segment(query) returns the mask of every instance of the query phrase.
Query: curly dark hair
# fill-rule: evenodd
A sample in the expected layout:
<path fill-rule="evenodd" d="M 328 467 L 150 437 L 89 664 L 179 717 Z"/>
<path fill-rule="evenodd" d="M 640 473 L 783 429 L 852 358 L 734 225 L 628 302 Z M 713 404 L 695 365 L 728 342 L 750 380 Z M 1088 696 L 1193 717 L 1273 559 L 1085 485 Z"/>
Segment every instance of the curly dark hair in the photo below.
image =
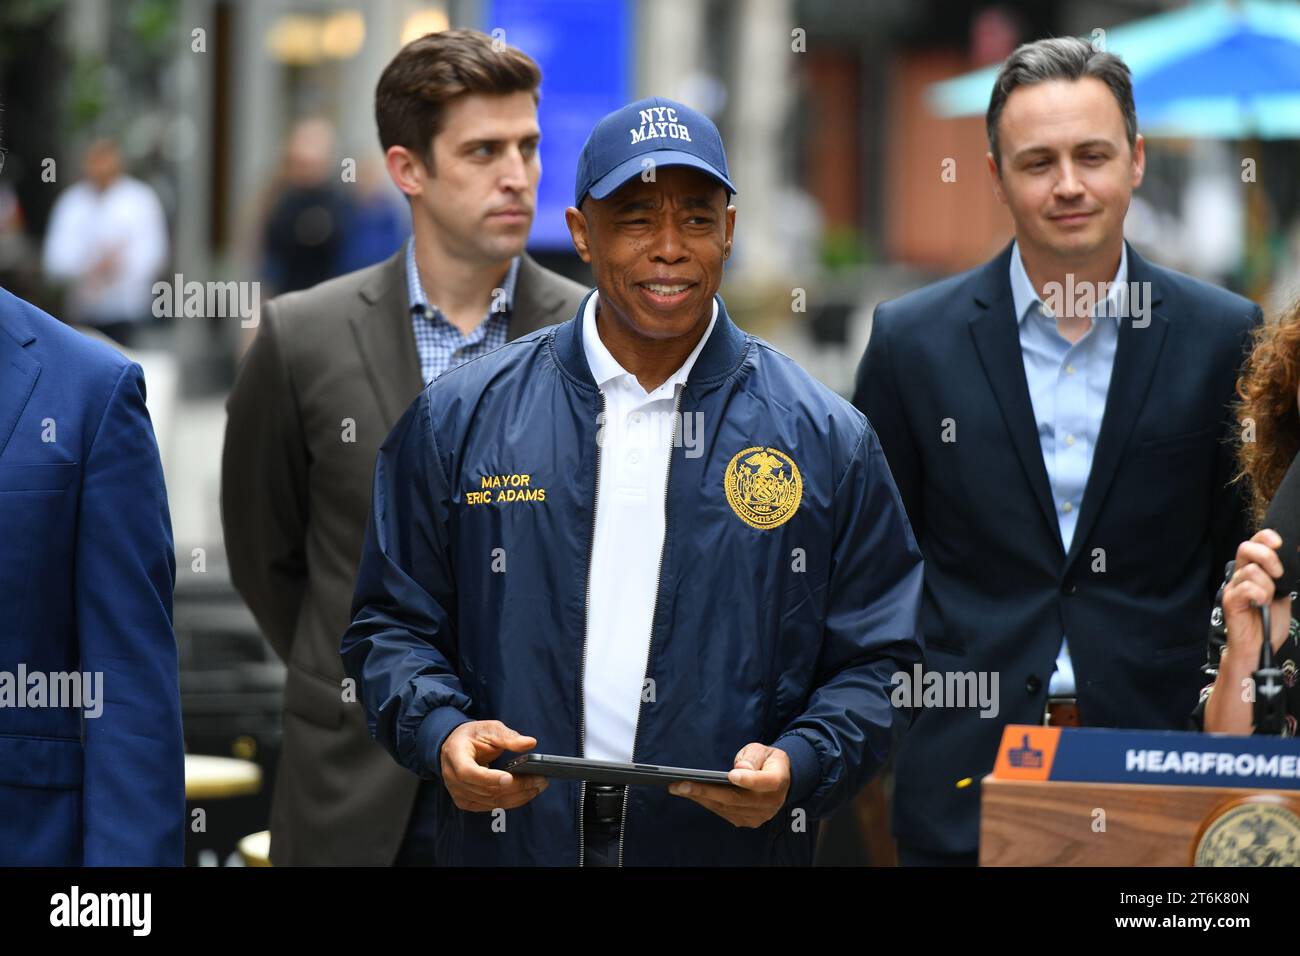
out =
<path fill-rule="evenodd" d="M 1235 480 L 1248 482 L 1253 512 L 1257 523 L 1262 521 L 1268 505 L 1300 448 L 1300 411 L 1297 406 L 1297 391 L 1300 386 L 1300 298 L 1275 321 L 1264 322 L 1255 332 L 1252 351 L 1237 383 L 1236 415 L 1242 427 L 1238 441 L 1238 462 L 1240 470 Z"/>

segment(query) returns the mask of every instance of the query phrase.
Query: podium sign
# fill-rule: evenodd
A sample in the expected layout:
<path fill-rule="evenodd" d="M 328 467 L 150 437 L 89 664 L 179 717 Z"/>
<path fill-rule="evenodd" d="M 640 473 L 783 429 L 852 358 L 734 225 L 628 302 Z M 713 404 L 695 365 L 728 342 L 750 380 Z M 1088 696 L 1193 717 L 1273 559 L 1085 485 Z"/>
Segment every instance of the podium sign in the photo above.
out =
<path fill-rule="evenodd" d="M 1045 780 L 1300 790 L 1300 739 L 1291 738 L 1218 735 L 1168 731 L 1144 731 L 1011 725 L 1005 729 L 993 775 L 1001 779 Z"/>
<path fill-rule="evenodd" d="M 1300 740 L 1292 738 L 1217 735 L 1182 732 L 1010 725 L 1005 729 L 993 772 L 982 780 L 980 863 L 991 865 L 1300 865 L 1300 752 Z"/>

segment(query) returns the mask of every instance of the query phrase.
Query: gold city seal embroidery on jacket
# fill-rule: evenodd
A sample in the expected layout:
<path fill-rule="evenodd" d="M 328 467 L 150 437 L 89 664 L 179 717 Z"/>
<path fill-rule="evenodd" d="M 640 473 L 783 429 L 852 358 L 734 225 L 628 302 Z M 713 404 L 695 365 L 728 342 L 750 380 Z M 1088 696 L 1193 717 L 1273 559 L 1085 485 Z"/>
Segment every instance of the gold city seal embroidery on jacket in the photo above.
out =
<path fill-rule="evenodd" d="M 802 497 L 802 481 L 798 467 L 787 454 L 771 447 L 755 446 L 737 453 L 730 461 L 724 473 L 724 487 L 729 505 L 740 519 L 755 529 L 766 530 L 779 526 L 789 519 L 797 509 Z"/>

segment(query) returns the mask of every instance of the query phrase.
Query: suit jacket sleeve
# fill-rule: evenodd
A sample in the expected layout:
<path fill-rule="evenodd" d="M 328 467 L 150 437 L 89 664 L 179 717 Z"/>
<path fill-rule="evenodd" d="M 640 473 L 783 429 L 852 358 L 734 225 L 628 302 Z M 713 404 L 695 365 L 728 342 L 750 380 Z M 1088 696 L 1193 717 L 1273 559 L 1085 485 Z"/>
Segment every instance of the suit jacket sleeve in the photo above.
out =
<path fill-rule="evenodd" d="M 172 625 L 175 555 L 161 464 L 146 406 L 143 377 L 138 364 L 123 368 L 85 458 L 75 566 L 76 615 L 82 672 L 102 675 L 100 703 L 84 712 L 83 842 L 85 866 L 181 865 L 183 861 L 185 802 L 177 650 Z"/>
<path fill-rule="evenodd" d="M 221 513 L 232 582 L 250 608 L 263 633 L 281 659 L 288 661 L 306 581 L 305 538 L 308 511 L 307 452 L 295 392 L 283 351 L 274 301 L 265 306 L 260 327 L 227 402 L 228 415 L 222 461 Z"/>
<path fill-rule="evenodd" d="M 888 303 L 877 306 L 870 339 L 857 373 L 852 403 L 865 414 L 878 438 L 889 464 L 889 468 L 903 502 L 913 533 L 919 538 L 922 533 L 923 522 L 921 485 L 922 473 L 919 455 L 909 428 L 898 386 L 892 343 L 887 340 L 888 323 L 885 317 Z"/>
<path fill-rule="evenodd" d="M 922 586 L 922 559 L 881 448 L 869 425 L 864 424 L 862 435 L 834 495 L 835 529 L 826 618 L 814 689 L 802 714 L 795 718 L 773 745 L 787 751 L 791 765 L 791 783 L 786 805 L 801 805 L 812 819 L 826 816 L 862 788 L 886 760 L 896 740 L 910 722 L 910 712 L 895 710 L 890 699 L 894 673 L 910 670 L 922 657 L 919 617 Z"/>
<path fill-rule="evenodd" d="M 1251 537 L 1253 524 L 1250 512 L 1250 501 L 1246 483 L 1234 480 L 1237 469 L 1237 451 L 1240 428 L 1233 409 L 1233 396 L 1229 396 L 1224 413 L 1215 467 L 1214 494 L 1211 509 L 1211 537 L 1213 557 L 1206 586 L 1209 597 L 1213 600 L 1222 583 L 1224 565 L 1233 558 L 1240 543 Z M 1245 361 L 1253 345 L 1253 334 L 1263 321 L 1263 312 L 1256 306 L 1247 325 L 1242 330 L 1240 347 L 1236 355 L 1238 372 Z"/>
<path fill-rule="evenodd" d="M 471 703 L 457 672 L 456 595 L 449 546 L 449 485 L 438 460 L 426 391 L 405 413 L 383 444 L 376 462 L 372 505 L 352 607 L 352 623 L 343 636 L 341 648 L 345 670 L 356 682 L 373 736 L 404 766 L 424 779 L 441 775 L 440 751 L 446 736 L 458 725 L 470 720 Z"/>

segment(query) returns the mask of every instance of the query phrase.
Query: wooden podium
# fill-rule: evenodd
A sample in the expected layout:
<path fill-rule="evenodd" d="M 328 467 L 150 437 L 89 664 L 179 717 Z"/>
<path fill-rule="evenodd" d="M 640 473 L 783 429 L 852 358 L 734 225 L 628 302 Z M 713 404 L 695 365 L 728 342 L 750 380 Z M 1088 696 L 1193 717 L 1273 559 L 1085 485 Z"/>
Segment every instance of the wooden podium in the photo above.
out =
<path fill-rule="evenodd" d="M 980 865 L 986 866 L 1073 866 L 1298 865 L 1300 861 L 1300 745 L 1297 739 L 1013 725 L 1006 728 L 994 770 L 981 781 Z"/>

